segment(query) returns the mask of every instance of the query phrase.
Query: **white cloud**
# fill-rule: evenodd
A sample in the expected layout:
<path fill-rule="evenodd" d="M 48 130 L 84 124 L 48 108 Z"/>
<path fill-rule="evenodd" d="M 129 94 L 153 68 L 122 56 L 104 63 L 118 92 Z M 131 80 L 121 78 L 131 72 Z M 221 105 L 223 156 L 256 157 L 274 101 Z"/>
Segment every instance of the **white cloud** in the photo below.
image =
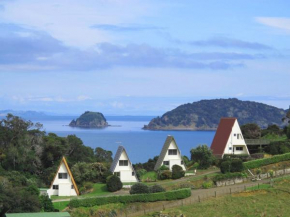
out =
<path fill-rule="evenodd" d="M 81 95 L 77 97 L 78 102 L 79 101 L 82 101 L 92 99 L 91 97 L 85 95 Z"/>
<path fill-rule="evenodd" d="M 271 17 L 257 17 L 256 20 L 258 22 L 267 26 L 268 26 L 280 29 L 285 30 L 290 33 L 290 18 Z"/>

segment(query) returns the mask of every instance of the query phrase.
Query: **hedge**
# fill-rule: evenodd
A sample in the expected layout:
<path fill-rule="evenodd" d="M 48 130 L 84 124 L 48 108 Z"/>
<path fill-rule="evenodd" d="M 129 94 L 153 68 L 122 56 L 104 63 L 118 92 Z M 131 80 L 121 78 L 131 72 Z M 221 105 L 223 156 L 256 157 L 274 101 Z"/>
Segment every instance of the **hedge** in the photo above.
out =
<path fill-rule="evenodd" d="M 245 168 L 248 169 L 252 169 L 261 167 L 267 165 L 284 161 L 286 161 L 290 160 L 290 153 L 285 153 L 287 154 L 277 155 L 270 158 L 266 158 L 254 160 L 246 162 L 243 163 Z"/>
<path fill-rule="evenodd" d="M 188 187 L 183 189 L 175 190 L 164 192 L 154 193 L 144 194 L 124 195 L 116 196 L 102 197 L 98 197 L 82 199 L 74 199 L 70 201 L 69 206 L 70 208 L 87 207 L 92 207 L 98 205 L 103 205 L 111 203 L 122 203 L 143 202 L 147 202 L 164 201 L 168 201 L 180 199 L 183 199 L 191 196 L 191 191 Z"/>

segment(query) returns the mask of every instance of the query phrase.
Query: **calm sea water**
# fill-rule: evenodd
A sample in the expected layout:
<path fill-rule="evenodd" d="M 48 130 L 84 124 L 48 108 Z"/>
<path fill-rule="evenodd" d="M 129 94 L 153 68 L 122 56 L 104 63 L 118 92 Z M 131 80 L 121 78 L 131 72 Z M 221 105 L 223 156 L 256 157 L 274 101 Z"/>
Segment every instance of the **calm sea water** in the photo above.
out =
<path fill-rule="evenodd" d="M 149 158 L 153 158 L 154 156 L 159 155 L 167 135 L 173 135 L 183 155 L 190 156 L 190 150 L 200 144 L 206 144 L 210 146 L 215 133 L 214 131 L 147 131 L 140 129 L 152 119 L 152 117 L 141 117 L 124 116 L 120 117 L 114 116 L 106 116 L 108 123 L 113 126 L 102 129 L 86 129 L 74 128 L 67 126 L 74 117 L 65 117 L 51 117 L 43 119 L 36 119 L 30 118 L 34 122 L 38 122 L 42 123 L 46 132 L 53 132 L 60 136 L 65 136 L 73 134 L 82 139 L 84 144 L 93 148 L 101 147 L 107 150 L 111 150 L 114 155 L 119 145 L 123 145 L 126 149 L 130 158 L 133 163 L 146 162 Z"/>

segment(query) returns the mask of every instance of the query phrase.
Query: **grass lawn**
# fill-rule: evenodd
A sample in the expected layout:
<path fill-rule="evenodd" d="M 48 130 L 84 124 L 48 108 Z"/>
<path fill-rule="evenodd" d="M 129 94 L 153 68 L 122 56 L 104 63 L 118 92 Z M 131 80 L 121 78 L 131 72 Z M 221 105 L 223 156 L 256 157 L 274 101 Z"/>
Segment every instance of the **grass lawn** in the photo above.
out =
<path fill-rule="evenodd" d="M 69 201 L 64 201 L 60 202 L 54 202 L 53 204 L 54 208 L 59 210 L 60 211 L 64 210 L 68 205 L 69 203 Z"/>
<path fill-rule="evenodd" d="M 144 182 L 148 180 L 149 181 L 153 181 L 157 180 L 157 173 L 155 171 L 151 171 L 149 172 L 148 172 L 141 177 L 141 181 Z"/>
<path fill-rule="evenodd" d="M 251 191 L 254 190 L 259 190 L 272 188 L 270 184 L 259 184 L 261 185 L 250 187 L 249 187 L 246 189 Z"/>

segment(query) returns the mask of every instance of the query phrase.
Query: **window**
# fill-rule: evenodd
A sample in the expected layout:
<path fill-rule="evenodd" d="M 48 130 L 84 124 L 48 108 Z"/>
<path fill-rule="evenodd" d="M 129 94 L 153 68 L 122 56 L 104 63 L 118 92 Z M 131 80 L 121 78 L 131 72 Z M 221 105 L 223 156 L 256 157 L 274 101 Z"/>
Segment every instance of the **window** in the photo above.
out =
<path fill-rule="evenodd" d="M 233 135 L 236 136 L 236 134 Z"/>
<path fill-rule="evenodd" d="M 232 150 L 232 147 L 229 147 L 229 150 Z"/>
<path fill-rule="evenodd" d="M 67 179 L 68 175 L 67 177 L 67 173 L 59 173 L 58 176 L 59 179 Z"/>
<path fill-rule="evenodd" d="M 74 185 L 71 185 L 71 189 L 74 189 Z"/>
<path fill-rule="evenodd" d="M 114 175 L 118 177 L 120 177 L 120 172 L 114 172 Z"/>
<path fill-rule="evenodd" d="M 181 164 L 182 166 L 184 163 L 182 159 Z"/>
<path fill-rule="evenodd" d="M 243 151 L 243 147 L 236 147 L 236 150 L 239 151 Z"/>
<path fill-rule="evenodd" d="M 237 139 L 240 139 L 240 134 L 237 134 Z"/>
<path fill-rule="evenodd" d="M 169 149 L 168 151 L 168 155 L 177 155 L 177 149 Z"/>
<path fill-rule="evenodd" d="M 57 185 L 53 185 L 53 189 L 56 190 L 60 189 L 59 188 L 59 186 Z"/>
<path fill-rule="evenodd" d="M 119 160 L 119 166 L 128 166 L 128 160 Z"/>
<path fill-rule="evenodd" d="M 169 161 L 163 161 L 163 165 L 168 166 L 169 166 Z"/>
<path fill-rule="evenodd" d="M 132 176 L 135 176 L 135 172 L 132 172 Z"/>

